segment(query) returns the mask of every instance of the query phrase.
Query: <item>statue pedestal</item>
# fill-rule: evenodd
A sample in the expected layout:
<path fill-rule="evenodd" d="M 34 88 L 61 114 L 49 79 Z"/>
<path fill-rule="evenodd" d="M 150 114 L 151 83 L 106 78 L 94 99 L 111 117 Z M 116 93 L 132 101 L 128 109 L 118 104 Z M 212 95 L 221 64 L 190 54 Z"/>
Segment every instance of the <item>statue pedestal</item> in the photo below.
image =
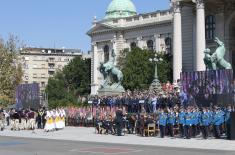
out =
<path fill-rule="evenodd" d="M 158 79 L 154 79 L 152 83 L 153 84 L 151 84 L 149 89 L 157 92 L 161 92 L 162 91 L 162 87 L 159 80 Z"/>
<path fill-rule="evenodd" d="M 121 94 L 125 92 L 124 88 L 120 85 L 118 86 L 113 85 L 111 86 L 107 86 L 98 90 L 98 96 L 110 96 L 119 95 L 123 95 Z"/>

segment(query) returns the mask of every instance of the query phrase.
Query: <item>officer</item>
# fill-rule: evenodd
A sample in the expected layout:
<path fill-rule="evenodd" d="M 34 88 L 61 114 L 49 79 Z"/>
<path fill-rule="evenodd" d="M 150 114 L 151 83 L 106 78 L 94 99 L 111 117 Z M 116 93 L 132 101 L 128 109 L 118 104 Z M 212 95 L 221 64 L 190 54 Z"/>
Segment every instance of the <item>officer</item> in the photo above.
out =
<path fill-rule="evenodd" d="M 176 115 L 172 108 L 171 108 L 167 116 L 168 116 L 167 119 L 167 128 L 169 133 L 171 137 L 174 137 L 174 126 L 176 122 L 176 118 L 175 120 L 176 116 Z"/>
<path fill-rule="evenodd" d="M 209 131 L 210 119 L 210 115 L 206 108 L 203 108 L 203 111 L 201 112 L 199 121 L 200 121 L 202 135 L 204 139 L 207 139 L 209 135 Z"/>
<path fill-rule="evenodd" d="M 3 109 L 0 109 L 0 130 L 3 131 L 4 129 L 5 118 L 4 114 Z"/>
<path fill-rule="evenodd" d="M 230 115 L 232 111 L 232 107 L 230 106 L 229 105 L 226 109 L 225 113 L 225 117 L 226 129 L 227 138 L 230 139 L 231 138 L 231 134 L 230 127 L 231 126 L 230 121 Z"/>
<path fill-rule="evenodd" d="M 221 133 L 220 126 L 223 124 L 224 116 L 223 117 L 224 114 L 218 107 L 214 109 L 216 110 L 215 111 L 213 115 L 213 124 L 214 134 L 215 138 L 221 138 Z"/>
<path fill-rule="evenodd" d="M 192 109 L 188 108 L 186 113 L 185 114 L 185 118 L 184 116 L 185 119 L 184 124 L 185 122 L 184 127 L 185 138 L 187 139 L 190 139 L 191 137 L 190 130 L 191 132 L 192 122 L 192 115 L 191 110 Z"/>
<path fill-rule="evenodd" d="M 123 113 L 121 109 L 119 108 L 116 112 L 116 122 L 115 120 L 116 124 L 117 134 L 119 136 L 121 136 L 122 132 L 123 120 Z"/>
<path fill-rule="evenodd" d="M 185 109 L 183 108 L 181 108 L 180 111 L 178 118 L 179 128 L 181 137 L 183 138 L 185 136 L 184 131 L 185 117 Z"/>
<path fill-rule="evenodd" d="M 193 108 L 192 115 L 192 137 L 195 138 L 197 133 L 198 119 L 198 113 L 196 109 L 197 108 Z"/>
<path fill-rule="evenodd" d="M 164 109 L 161 109 L 161 111 L 159 115 L 159 121 L 160 135 L 161 138 L 164 138 L 165 134 L 165 130 L 167 122 L 167 117 L 168 119 L 167 113 L 164 112 Z"/>

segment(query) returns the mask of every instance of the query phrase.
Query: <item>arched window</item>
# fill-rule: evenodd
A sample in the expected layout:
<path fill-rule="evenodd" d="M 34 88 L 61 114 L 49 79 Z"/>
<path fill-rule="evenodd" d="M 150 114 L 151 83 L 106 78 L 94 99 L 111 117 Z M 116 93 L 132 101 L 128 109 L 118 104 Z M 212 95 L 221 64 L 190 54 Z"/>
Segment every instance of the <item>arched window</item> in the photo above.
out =
<path fill-rule="evenodd" d="M 171 44 L 172 41 L 170 37 L 169 37 L 165 38 L 166 51 L 167 53 L 171 53 L 171 46 L 172 42 Z"/>
<path fill-rule="evenodd" d="M 130 45 L 131 49 L 133 49 L 137 47 L 136 43 L 134 42 L 133 41 Z"/>
<path fill-rule="evenodd" d="M 154 45 L 153 40 L 148 40 L 147 42 L 147 46 L 148 50 L 153 51 L 154 49 L 153 45 L 153 43 Z"/>
<path fill-rule="evenodd" d="M 206 31 L 205 29 L 206 33 L 206 39 L 209 40 L 213 40 L 215 36 L 215 25 L 216 27 L 215 22 L 215 17 L 216 16 L 210 15 L 206 17 L 206 22 L 205 20 L 206 27 Z"/>
<path fill-rule="evenodd" d="M 108 62 L 109 60 L 109 46 L 107 45 L 105 45 L 103 51 L 104 49 L 104 63 Z"/>

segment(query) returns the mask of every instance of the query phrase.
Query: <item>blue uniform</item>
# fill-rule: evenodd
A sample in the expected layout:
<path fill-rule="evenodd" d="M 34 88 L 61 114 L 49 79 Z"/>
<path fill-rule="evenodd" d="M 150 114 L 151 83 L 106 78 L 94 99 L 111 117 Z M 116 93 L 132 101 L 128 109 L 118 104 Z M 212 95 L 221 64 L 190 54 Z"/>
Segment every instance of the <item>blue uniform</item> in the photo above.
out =
<path fill-rule="evenodd" d="M 175 113 L 169 113 L 168 116 L 167 120 L 167 124 L 175 125 L 176 119 L 175 120 L 176 116 Z"/>
<path fill-rule="evenodd" d="M 210 114 L 207 112 L 202 112 L 201 115 L 200 124 L 203 126 L 209 126 L 210 124 Z"/>
<path fill-rule="evenodd" d="M 190 113 L 187 113 L 189 112 L 185 113 L 185 124 L 183 125 L 187 125 L 191 126 L 193 124 L 193 120 L 192 117 L 193 119 L 193 115 L 190 111 Z"/>
<path fill-rule="evenodd" d="M 167 122 L 167 114 L 165 113 L 160 113 L 159 116 L 159 125 L 166 126 Z"/>
<path fill-rule="evenodd" d="M 181 112 L 179 113 L 178 122 L 180 124 L 185 124 L 185 112 Z"/>

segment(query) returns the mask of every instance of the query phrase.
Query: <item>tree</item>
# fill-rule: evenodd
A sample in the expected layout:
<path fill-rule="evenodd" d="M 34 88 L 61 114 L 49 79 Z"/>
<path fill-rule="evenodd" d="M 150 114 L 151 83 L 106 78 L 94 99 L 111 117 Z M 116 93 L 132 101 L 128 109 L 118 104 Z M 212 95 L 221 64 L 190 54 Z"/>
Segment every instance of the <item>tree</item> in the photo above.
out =
<path fill-rule="evenodd" d="M 122 51 L 118 59 L 118 65 L 121 69 L 124 75 L 123 84 L 124 88 L 127 89 L 131 90 L 140 89 L 148 89 L 150 85 L 154 78 L 154 64 L 149 61 L 149 57 L 150 58 L 154 57 L 155 52 L 154 52 L 147 50 L 143 50 L 139 48 L 135 48 L 130 51 L 126 49 Z M 161 82 L 165 82 L 169 80 L 171 81 L 172 79 L 171 70 L 171 59 L 170 55 L 165 55 L 158 53 L 157 55 L 163 59 L 163 62 L 158 65 L 158 73 L 159 79 Z"/>
<path fill-rule="evenodd" d="M 16 86 L 21 83 L 23 73 L 22 70 L 19 58 L 19 45 L 18 47 L 19 42 L 16 37 L 15 37 L 11 35 L 6 43 L 3 39 L 0 39 L 0 87 L 0 104 L 3 103 L 5 103 L 5 105 L 12 103 L 14 103 L 15 93 Z"/>
<path fill-rule="evenodd" d="M 46 91 L 48 93 L 49 103 L 49 107 L 54 108 L 60 106 L 76 105 L 79 103 L 78 102 L 77 98 L 82 95 L 86 95 L 90 93 L 90 78 L 91 80 L 90 73 L 90 60 L 88 59 L 83 60 L 81 57 L 75 57 L 68 65 L 64 67 L 65 68 L 61 71 L 57 71 L 56 75 L 54 77 L 49 79 Z"/>

